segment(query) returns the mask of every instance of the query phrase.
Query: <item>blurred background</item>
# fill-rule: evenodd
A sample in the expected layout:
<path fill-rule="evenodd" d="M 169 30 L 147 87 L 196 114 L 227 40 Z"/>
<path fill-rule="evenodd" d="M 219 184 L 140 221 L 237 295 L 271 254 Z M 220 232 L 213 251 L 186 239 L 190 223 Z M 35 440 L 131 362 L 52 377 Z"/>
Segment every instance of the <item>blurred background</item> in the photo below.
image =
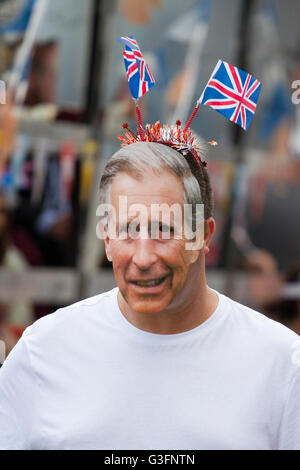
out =
<path fill-rule="evenodd" d="M 0 339 L 5 341 L 8 353 L 27 326 L 37 319 L 61 307 L 112 288 L 115 284 L 111 266 L 106 260 L 103 244 L 96 236 L 98 189 L 101 173 L 106 162 L 119 147 L 118 138 L 124 121 L 136 127 L 134 104 L 130 94 L 122 57 L 123 47 L 117 40 L 121 36 L 134 35 L 157 84 L 140 101 L 144 122 L 162 121 L 171 125 L 178 119 L 186 122 L 219 58 L 243 69 L 262 82 L 262 89 L 255 116 L 247 133 L 208 107 L 201 106 L 191 128 L 203 141 L 218 140 L 219 146 L 208 150 L 206 158 L 214 189 L 217 229 L 207 261 L 208 285 L 300 332 L 300 103 L 300 1 L 294 0 L 141 0 L 0 0 L 0 93 L 5 83 L 5 96 L 0 96 Z"/>

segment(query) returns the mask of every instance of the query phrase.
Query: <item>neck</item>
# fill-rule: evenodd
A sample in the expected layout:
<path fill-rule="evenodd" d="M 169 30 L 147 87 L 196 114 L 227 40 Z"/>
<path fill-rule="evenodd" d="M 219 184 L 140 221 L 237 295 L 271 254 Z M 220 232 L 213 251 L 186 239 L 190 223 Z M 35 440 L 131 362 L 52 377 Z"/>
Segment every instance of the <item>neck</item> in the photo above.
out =
<path fill-rule="evenodd" d="M 118 299 L 119 307 L 126 319 L 136 327 L 142 330 L 157 334 L 176 334 L 191 330 L 206 321 L 214 312 L 218 304 L 218 296 L 206 285 L 205 265 L 204 260 L 200 263 L 192 265 L 182 290 L 165 310 L 153 313 L 142 313 L 133 311 L 123 297 L 120 291 L 118 293 Z"/>

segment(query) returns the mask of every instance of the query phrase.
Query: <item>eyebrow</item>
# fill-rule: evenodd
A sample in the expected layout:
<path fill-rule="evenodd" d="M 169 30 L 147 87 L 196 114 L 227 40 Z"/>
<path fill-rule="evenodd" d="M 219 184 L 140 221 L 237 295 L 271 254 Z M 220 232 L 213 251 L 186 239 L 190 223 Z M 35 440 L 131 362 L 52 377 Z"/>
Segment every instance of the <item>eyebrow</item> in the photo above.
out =
<path fill-rule="evenodd" d="M 174 221 L 171 220 L 169 224 L 169 220 L 165 222 L 163 218 L 156 219 L 154 218 L 152 219 L 148 219 L 148 223 L 161 223 L 165 225 L 174 225 Z M 140 220 L 136 217 L 132 216 L 134 217 L 127 218 L 126 220 L 122 220 L 118 219 L 117 222 L 118 225 L 127 225 L 136 219 L 138 222 L 139 224 L 140 222 Z"/>
<path fill-rule="evenodd" d="M 175 230 L 175 224 L 171 223 L 170 224 L 165 222 L 161 220 L 151 220 L 149 221 L 148 222 L 148 229 L 149 233 L 151 230 L 151 226 L 153 223 L 154 227 L 156 223 L 157 227 L 159 225 L 163 225 L 161 226 L 166 227 L 170 230 Z M 133 219 L 125 221 L 121 223 L 118 223 L 117 226 L 118 230 L 121 231 L 125 229 L 127 230 L 130 223 L 134 221 L 134 217 Z M 137 226 L 140 225 L 140 221 L 137 220 L 136 222 Z"/>

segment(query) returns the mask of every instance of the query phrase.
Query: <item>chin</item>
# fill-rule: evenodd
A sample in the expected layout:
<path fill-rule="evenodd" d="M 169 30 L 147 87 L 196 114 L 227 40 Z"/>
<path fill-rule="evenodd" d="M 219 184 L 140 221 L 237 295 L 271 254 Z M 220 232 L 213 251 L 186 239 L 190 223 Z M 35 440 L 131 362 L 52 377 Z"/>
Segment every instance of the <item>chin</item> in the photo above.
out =
<path fill-rule="evenodd" d="M 168 302 L 154 301 L 153 302 L 150 298 L 149 300 L 137 301 L 132 301 L 127 302 L 131 309 L 138 313 L 152 314 L 160 312 L 164 310 L 168 306 Z"/>
<path fill-rule="evenodd" d="M 156 313 L 160 312 L 166 309 L 173 299 L 173 297 L 170 292 L 166 295 L 160 296 L 150 295 L 144 296 L 138 295 L 134 295 L 124 292 L 126 293 L 122 294 L 127 303 L 132 310 L 138 313 L 143 313 L 147 314 Z"/>

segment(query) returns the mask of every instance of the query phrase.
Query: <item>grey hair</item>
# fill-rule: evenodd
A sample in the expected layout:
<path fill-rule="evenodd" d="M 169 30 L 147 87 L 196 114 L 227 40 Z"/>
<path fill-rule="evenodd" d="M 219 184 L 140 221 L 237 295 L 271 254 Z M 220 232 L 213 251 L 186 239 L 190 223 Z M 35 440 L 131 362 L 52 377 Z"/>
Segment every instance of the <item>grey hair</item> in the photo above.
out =
<path fill-rule="evenodd" d="M 182 180 L 184 191 L 184 204 L 192 204 L 193 210 L 197 207 L 196 204 L 204 204 L 204 215 L 205 219 L 209 218 L 212 214 L 213 205 L 212 192 L 209 178 L 207 172 L 203 166 L 202 175 L 199 171 L 198 178 L 194 175 L 186 158 L 181 154 L 175 150 L 163 144 L 152 142 L 137 142 L 120 149 L 112 156 L 106 165 L 103 172 L 100 183 L 100 204 L 110 203 L 110 191 L 113 178 L 118 174 L 123 172 L 132 175 L 140 180 L 145 174 L 154 173 L 160 174 L 162 170 L 167 170 Z"/>

